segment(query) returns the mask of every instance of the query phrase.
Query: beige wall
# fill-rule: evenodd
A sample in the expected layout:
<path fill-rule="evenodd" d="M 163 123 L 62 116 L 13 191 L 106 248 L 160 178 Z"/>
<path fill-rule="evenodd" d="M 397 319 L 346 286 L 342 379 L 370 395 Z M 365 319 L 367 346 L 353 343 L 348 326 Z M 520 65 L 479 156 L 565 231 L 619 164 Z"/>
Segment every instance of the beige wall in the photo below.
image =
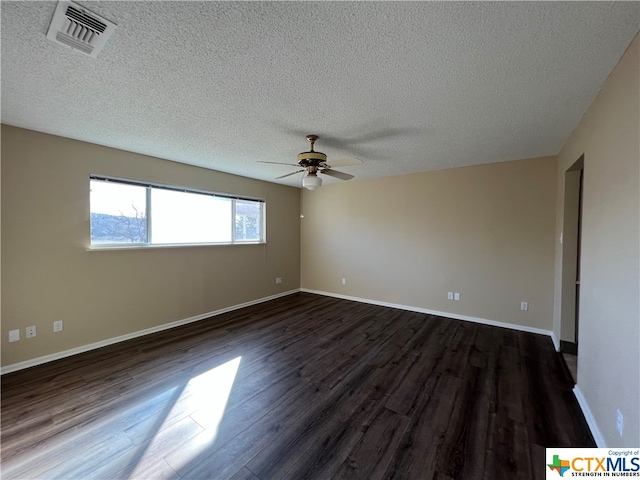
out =
<path fill-rule="evenodd" d="M 300 255 L 299 218 L 299 189 L 239 177 L 86 143 L 2 125 L 2 366 L 9 365 L 119 336 L 299 288 Z M 264 198 L 267 206 L 267 244 L 193 247 L 138 250 L 86 252 L 90 242 L 89 219 L 89 174 L 100 174 Z M 21 341 L 8 344 L 8 330 L 20 328 Z M 36 324 L 38 336 L 26 340 L 24 328 Z M 53 320 L 64 320 L 64 332 L 52 334 Z M 283 277 L 283 284 L 275 285 L 275 276 Z"/>
<path fill-rule="evenodd" d="M 330 185 L 313 192 L 304 191 L 302 197 L 302 288 L 519 325 L 548 331 L 552 329 L 556 179 L 556 158 L 547 157 L 370 180 Z M 461 301 L 447 300 L 448 291 L 461 292 Z M 529 301 L 529 311 L 520 311 L 520 301 Z M 346 285 L 340 284 L 343 277 L 348 281 Z"/>
<path fill-rule="evenodd" d="M 608 79 L 560 153 L 558 160 L 558 199 L 564 198 L 564 173 L 584 153 L 583 208 L 579 334 L 578 387 L 586 401 L 604 441 L 607 446 L 640 446 L 640 227 L 640 148 L 639 41 L 636 37 Z M 562 247 L 558 241 L 562 232 L 564 204 L 561 200 L 557 206 L 556 259 L 556 297 L 554 313 L 554 330 L 558 335 L 561 330 L 562 280 Z M 622 438 L 616 431 L 616 408 L 624 414 L 624 434 Z"/>

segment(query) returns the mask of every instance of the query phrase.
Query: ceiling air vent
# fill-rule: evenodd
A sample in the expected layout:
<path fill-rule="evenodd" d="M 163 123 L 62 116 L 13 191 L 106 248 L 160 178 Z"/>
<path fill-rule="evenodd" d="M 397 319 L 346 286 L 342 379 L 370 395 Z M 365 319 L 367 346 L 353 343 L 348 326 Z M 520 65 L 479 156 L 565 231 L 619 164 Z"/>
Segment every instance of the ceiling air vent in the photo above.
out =
<path fill-rule="evenodd" d="M 108 39 L 117 27 L 117 25 L 70 1 L 59 1 L 47 33 L 47 38 L 55 42 L 63 44 L 92 57 L 96 58 Z"/>

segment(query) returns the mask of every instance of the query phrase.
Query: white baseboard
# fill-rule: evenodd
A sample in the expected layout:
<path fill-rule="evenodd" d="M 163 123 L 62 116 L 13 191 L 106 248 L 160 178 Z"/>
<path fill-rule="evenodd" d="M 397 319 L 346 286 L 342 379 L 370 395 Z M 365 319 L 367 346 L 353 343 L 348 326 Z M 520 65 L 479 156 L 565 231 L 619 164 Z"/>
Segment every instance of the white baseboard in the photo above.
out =
<path fill-rule="evenodd" d="M 576 385 L 573 390 L 573 392 L 580 406 L 598 448 L 607 448 L 607 446 L 603 436 L 589 407 L 587 402 L 578 385 Z"/>
<path fill-rule="evenodd" d="M 532 333 L 545 335 L 552 338 L 553 332 L 549 330 L 502 322 L 476 317 L 432 310 L 419 307 L 410 306 L 350 296 L 329 292 L 319 291 L 303 288 L 299 291 L 355 301 L 405 310 L 434 315 L 493 326 L 505 328 Z"/>
<path fill-rule="evenodd" d="M 557 351 L 559 351 L 559 341 L 552 331 L 480 318 L 391 303 L 333 293 L 302 288 L 291 290 L 270 296 L 235 305 L 154 327 L 138 331 L 101 341 L 21 362 L 5 366 L 0 369 L 0 375 L 6 374 L 64 358 L 135 338 L 191 323 L 239 309 L 265 302 L 300 292 L 304 292 L 382 306 L 451 318 L 532 333 L 550 336 Z M 577 385 L 572 389 L 581 408 L 598 448 L 606 448 L 606 444 L 584 396 Z"/>
<path fill-rule="evenodd" d="M 272 300 L 299 292 L 304 292 L 388 307 L 462 320 L 521 331 L 550 336 L 556 346 L 556 341 L 552 331 L 520 325 L 501 322 L 488 319 L 457 314 L 374 300 L 302 288 L 292 290 L 269 296 L 180 320 L 101 341 L 21 362 L 5 366 L 0 369 L 0 375 L 6 374 L 82 353 L 109 345 L 191 323 L 242 308 Z"/>
<path fill-rule="evenodd" d="M 99 348 L 168 329 L 195 322 L 235 310 L 272 300 L 299 292 L 301 289 L 294 289 L 274 295 L 227 307 L 214 311 L 205 313 L 184 319 L 157 326 L 104 340 L 63 351 L 43 356 L 33 359 L 5 366 L 1 368 L 0 375 L 6 374 L 82 353 Z"/>

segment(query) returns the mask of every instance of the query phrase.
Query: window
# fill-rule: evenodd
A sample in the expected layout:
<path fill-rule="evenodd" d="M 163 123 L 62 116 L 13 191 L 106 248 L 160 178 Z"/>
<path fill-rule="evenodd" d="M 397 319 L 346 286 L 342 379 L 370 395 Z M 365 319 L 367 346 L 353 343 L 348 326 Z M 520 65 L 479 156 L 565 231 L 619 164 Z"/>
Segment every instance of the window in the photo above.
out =
<path fill-rule="evenodd" d="M 256 241 L 256 239 L 262 238 L 262 224 L 263 222 L 262 203 L 248 200 L 242 200 L 238 199 L 235 203 L 235 240 L 239 242 L 242 241 Z"/>
<path fill-rule="evenodd" d="M 147 243 L 147 220 L 146 187 L 95 180 L 91 180 L 90 204 L 91 208 L 91 238 L 92 244 L 111 244 L 120 243 L 143 244 Z"/>
<path fill-rule="evenodd" d="M 233 242 L 231 228 L 232 199 L 216 197 L 208 195 L 157 189 L 151 189 L 151 237 L 154 243 L 168 244 L 175 243 L 229 243 Z"/>
<path fill-rule="evenodd" d="M 128 245 L 162 245 L 251 243 L 264 242 L 264 201 L 157 185 L 92 176 L 90 182 L 91 246 Z"/>

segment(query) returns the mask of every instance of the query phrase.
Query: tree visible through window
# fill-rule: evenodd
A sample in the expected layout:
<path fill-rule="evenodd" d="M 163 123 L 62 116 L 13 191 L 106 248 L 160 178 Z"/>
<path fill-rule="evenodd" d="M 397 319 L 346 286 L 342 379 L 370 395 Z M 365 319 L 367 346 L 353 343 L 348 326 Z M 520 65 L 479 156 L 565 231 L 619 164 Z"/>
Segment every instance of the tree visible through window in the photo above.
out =
<path fill-rule="evenodd" d="M 235 237 L 236 241 L 256 241 L 262 238 L 262 203 L 253 201 L 243 200 L 236 200 L 235 207 Z"/>
<path fill-rule="evenodd" d="M 124 244 L 143 245 L 264 242 L 264 201 L 245 199 L 162 186 L 146 185 L 91 176 L 90 183 L 91 245 L 120 245 Z"/>
<path fill-rule="evenodd" d="M 147 224 L 146 187 L 94 180 L 90 180 L 91 192 L 90 198 L 91 210 L 91 244 L 103 244 L 124 243 L 143 244 L 147 242 Z"/>

